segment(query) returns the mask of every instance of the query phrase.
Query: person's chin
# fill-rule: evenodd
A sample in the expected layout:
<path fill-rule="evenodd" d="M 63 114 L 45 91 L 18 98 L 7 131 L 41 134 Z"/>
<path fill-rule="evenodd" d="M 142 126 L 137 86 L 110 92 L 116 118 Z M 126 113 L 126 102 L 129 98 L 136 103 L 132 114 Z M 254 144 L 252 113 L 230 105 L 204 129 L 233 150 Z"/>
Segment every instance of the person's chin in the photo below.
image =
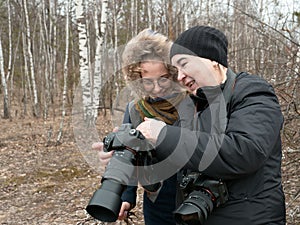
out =
<path fill-rule="evenodd" d="M 196 94 L 197 90 L 197 88 L 190 87 L 186 87 L 186 89 L 189 93 L 194 94 Z"/>

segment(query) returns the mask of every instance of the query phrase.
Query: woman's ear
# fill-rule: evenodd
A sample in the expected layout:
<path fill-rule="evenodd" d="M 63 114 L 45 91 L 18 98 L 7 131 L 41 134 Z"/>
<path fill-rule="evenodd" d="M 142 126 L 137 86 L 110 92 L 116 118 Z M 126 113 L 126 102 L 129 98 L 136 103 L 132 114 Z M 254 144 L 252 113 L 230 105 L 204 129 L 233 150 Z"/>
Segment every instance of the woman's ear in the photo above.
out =
<path fill-rule="evenodd" d="M 212 61 L 213 66 L 214 70 L 220 70 L 220 64 L 218 62 L 214 61 Z"/>

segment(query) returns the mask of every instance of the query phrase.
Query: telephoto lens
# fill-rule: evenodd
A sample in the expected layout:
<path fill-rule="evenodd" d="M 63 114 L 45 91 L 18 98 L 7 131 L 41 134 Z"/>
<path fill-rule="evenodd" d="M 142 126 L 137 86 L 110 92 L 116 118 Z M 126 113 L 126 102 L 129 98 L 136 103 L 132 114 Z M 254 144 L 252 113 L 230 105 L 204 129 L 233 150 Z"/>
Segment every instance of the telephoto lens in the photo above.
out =
<path fill-rule="evenodd" d="M 96 191 L 90 201 L 86 209 L 89 214 L 95 218 L 101 221 L 109 222 L 113 222 L 117 220 L 118 218 L 119 211 L 122 203 L 121 197 L 122 191 L 123 193 L 124 186 L 112 180 L 106 180 L 106 181 L 102 183 L 101 188 Z"/>
<path fill-rule="evenodd" d="M 205 221 L 214 209 L 227 202 L 228 200 L 228 193 L 227 188 L 225 183 L 220 180 L 216 180 L 206 176 L 198 172 L 190 172 L 189 174 L 185 175 L 180 183 L 180 188 L 183 192 L 185 198 L 181 205 L 174 211 L 175 219 L 177 224 L 188 225 L 203 225 Z"/>
<path fill-rule="evenodd" d="M 153 161 L 151 152 L 153 151 L 153 147 L 138 130 L 132 128 L 132 124 L 123 124 L 117 132 L 113 132 L 107 135 L 103 140 L 104 146 L 104 151 L 110 151 L 114 150 L 114 153 L 107 166 L 101 180 L 101 185 L 99 189 L 95 191 L 86 209 L 89 214 L 100 221 L 109 222 L 117 221 L 122 202 L 121 196 L 127 186 L 128 185 L 137 185 L 139 180 L 148 191 L 153 192 L 157 191 L 160 187 L 160 183 L 151 184 L 152 177 L 153 175 L 151 167 Z M 136 162 L 142 162 L 141 164 Z"/>

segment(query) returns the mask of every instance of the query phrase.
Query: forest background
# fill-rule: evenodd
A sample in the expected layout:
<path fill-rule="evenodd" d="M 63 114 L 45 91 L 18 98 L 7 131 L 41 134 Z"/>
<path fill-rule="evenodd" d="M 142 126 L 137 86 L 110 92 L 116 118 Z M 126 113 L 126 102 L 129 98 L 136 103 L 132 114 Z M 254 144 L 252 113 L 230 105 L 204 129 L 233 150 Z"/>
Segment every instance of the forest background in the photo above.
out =
<path fill-rule="evenodd" d="M 229 40 L 229 57 L 230 67 L 236 72 L 245 71 L 262 76 L 274 86 L 281 105 L 285 120 L 282 131 L 283 151 L 282 175 L 287 207 L 287 224 L 300 224 L 300 187 L 299 174 L 300 153 L 299 128 L 300 123 L 299 100 L 300 40 L 300 0 L 252 0 L 248 1 L 236 0 L 188 0 L 184 1 L 130 0 L 93 1 L 87 0 L 0 0 L 0 73 L 1 77 L 0 98 L 1 127 L 0 142 L 0 185 L 1 191 L 0 224 L 101 224 L 88 216 L 84 209 L 94 190 L 98 187 L 103 168 L 94 161 L 95 154 L 85 150 L 93 141 L 101 139 L 108 133 L 121 117 L 122 112 L 116 106 L 116 102 L 126 86 L 121 71 L 120 57 L 124 45 L 141 30 L 149 28 L 167 35 L 173 41 L 181 32 L 194 25 L 210 25 L 218 28 L 225 32 Z M 136 224 L 142 224 L 141 203 L 143 198 L 139 198 L 139 203 L 136 209 Z"/>

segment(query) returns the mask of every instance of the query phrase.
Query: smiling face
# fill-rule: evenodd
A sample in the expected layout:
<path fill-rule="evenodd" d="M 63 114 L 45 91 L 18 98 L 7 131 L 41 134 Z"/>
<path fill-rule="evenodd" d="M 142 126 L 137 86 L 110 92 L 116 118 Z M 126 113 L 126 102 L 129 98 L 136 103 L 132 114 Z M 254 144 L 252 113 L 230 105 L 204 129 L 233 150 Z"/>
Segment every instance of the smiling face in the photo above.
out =
<path fill-rule="evenodd" d="M 224 79 L 224 74 L 222 70 L 218 64 L 214 61 L 196 56 L 184 54 L 177 54 L 172 57 L 172 63 L 178 70 L 178 81 L 190 91 L 191 93 L 196 94 L 197 89 L 207 86 L 215 86 L 221 84 Z"/>
<path fill-rule="evenodd" d="M 171 76 L 168 72 L 167 68 L 165 66 L 162 62 L 154 61 L 145 61 L 147 62 L 142 62 L 140 65 L 141 70 L 142 84 L 144 89 L 149 96 L 153 98 L 162 97 L 171 94 L 173 88 L 172 85 L 173 81 L 171 80 Z"/>

